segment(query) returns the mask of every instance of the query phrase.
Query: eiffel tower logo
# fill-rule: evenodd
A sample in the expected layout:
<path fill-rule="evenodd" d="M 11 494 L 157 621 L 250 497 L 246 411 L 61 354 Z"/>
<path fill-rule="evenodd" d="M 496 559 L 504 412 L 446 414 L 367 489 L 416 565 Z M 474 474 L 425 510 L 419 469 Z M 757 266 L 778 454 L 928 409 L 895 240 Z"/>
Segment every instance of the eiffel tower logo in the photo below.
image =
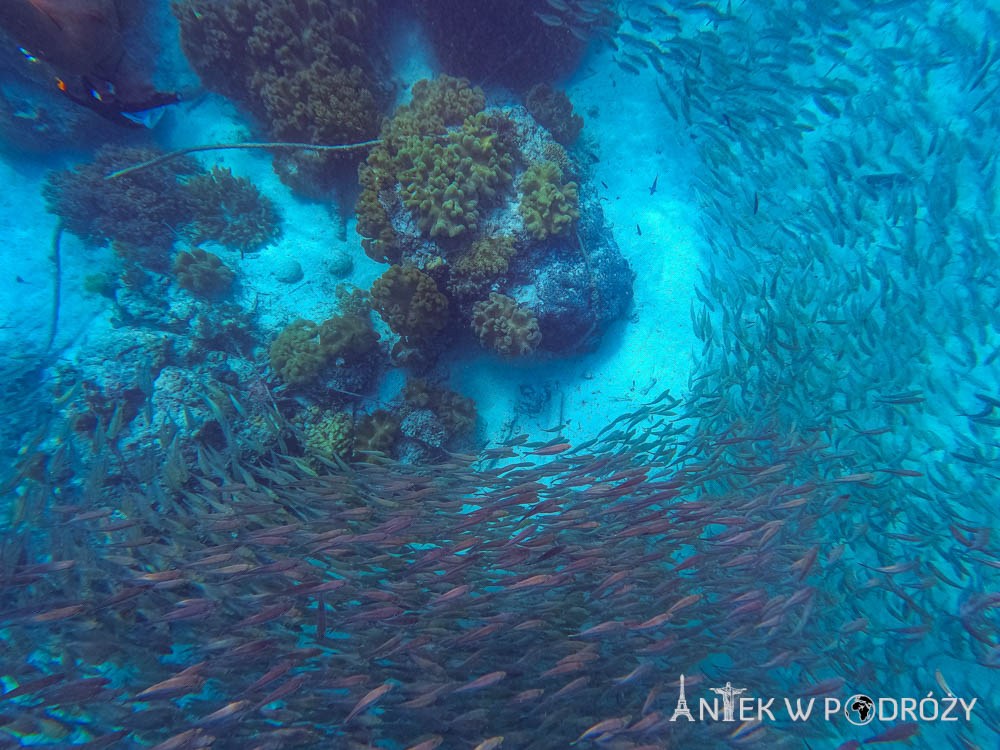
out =
<path fill-rule="evenodd" d="M 677 705 L 670 720 L 672 723 L 680 717 L 684 717 L 689 721 L 695 721 L 687 705 L 684 686 L 684 675 L 680 674 L 680 691 Z"/>

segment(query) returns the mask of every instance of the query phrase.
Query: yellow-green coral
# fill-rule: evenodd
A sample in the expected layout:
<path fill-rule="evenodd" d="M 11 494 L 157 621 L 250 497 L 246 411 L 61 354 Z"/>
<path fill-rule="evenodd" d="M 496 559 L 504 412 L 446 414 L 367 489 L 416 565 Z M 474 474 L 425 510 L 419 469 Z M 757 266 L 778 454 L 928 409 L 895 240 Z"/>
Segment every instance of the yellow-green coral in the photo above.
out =
<path fill-rule="evenodd" d="M 374 282 L 371 291 L 372 306 L 395 333 L 405 338 L 421 338 L 439 331 L 447 320 L 448 300 L 438 289 L 434 279 L 414 267 L 393 265 Z"/>
<path fill-rule="evenodd" d="M 480 113 L 465 120 L 461 130 L 450 133 L 444 143 L 440 138 L 412 136 L 406 140 L 397 157 L 398 178 L 402 186 L 402 202 L 416 217 L 419 229 L 433 238 L 442 236 L 453 238 L 475 229 L 478 224 L 480 206 L 494 200 L 499 192 L 510 184 L 513 159 L 501 142 L 498 133 L 489 127 L 487 113 Z"/>
<path fill-rule="evenodd" d="M 486 293 L 491 285 L 497 281 L 507 272 L 510 260 L 516 252 L 512 237 L 507 236 L 483 238 L 473 243 L 470 249 L 458 258 L 451 266 L 451 276 L 449 282 L 449 289 L 454 296 L 468 299 L 481 297 Z"/>
<path fill-rule="evenodd" d="M 316 378 L 326 359 L 322 351 L 319 339 L 319 327 L 315 322 L 301 318 L 294 321 L 282 330 L 270 348 L 270 360 L 272 369 L 289 385 L 299 385 L 307 383 Z"/>
<path fill-rule="evenodd" d="M 447 126 L 460 125 L 466 118 L 482 111 L 485 106 L 485 97 L 480 87 L 470 88 L 468 79 L 442 75 L 433 80 L 421 79 L 413 85 L 411 102 L 397 108 L 393 119 L 383 131 L 382 137 L 392 143 L 401 138 L 412 135 L 441 134 Z"/>
<path fill-rule="evenodd" d="M 511 297 L 491 292 L 489 299 L 477 302 L 473 310 L 472 326 L 483 346 L 505 355 L 526 355 L 535 350 L 541 341 L 541 335 L 535 315 L 530 309 L 518 305 Z"/>
<path fill-rule="evenodd" d="M 421 80 L 413 86 L 413 102 L 397 108 L 395 116 L 383 126 L 380 145 L 373 148 L 358 173 L 362 189 L 357 205 L 358 220 L 357 228 L 367 255 L 380 262 L 399 262 L 400 256 L 385 201 L 399 182 L 403 186 L 402 201 L 414 215 L 421 230 L 433 237 L 456 237 L 475 227 L 479 218 L 478 208 L 481 202 L 492 200 L 498 191 L 510 183 L 513 160 L 507 144 L 490 125 L 490 118 L 482 111 L 486 101 L 480 88 L 470 88 L 466 79 L 442 76 L 433 81 Z M 462 124 L 462 129 L 446 134 L 446 127 Z"/>
<path fill-rule="evenodd" d="M 350 413 L 329 411 L 324 413 L 317 419 L 308 421 L 303 431 L 306 447 L 314 453 L 327 458 L 350 455 L 354 442 L 354 420 Z M 309 411 L 315 416 L 320 411 L 313 406 Z"/>
<path fill-rule="evenodd" d="M 578 218 L 578 185 L 574 182 L 563 183 L 563 173 L 558 165 L 549 160 L 531 165 L 524 174 L 521 183 L 522 197 L 519 208 L 527 231 L 536 238 L 541 240 L 568 230 Z"/>
<path fill-rule="evenodd" d="M 374 348 L 379 338 L 366 318 L 355 315 L 336 315 L 318 325 L 312 321 L 304 319 L 296 319 L 280 333 L 270 348 L 271 368 L 289 385 L 303 385 L 315 379 L 326 364 L 335 357 L 362 356 Z"/>
<path fill-rule="evenodd" d="M 224 265 L 219 257 L 200 248 L 193 248 L 190 252 L 181 251 L 176 254 L 173 270 L 179 286 L 205 298 L 214 299 L 226 296 L 234 279 L 234 273 Z"/>

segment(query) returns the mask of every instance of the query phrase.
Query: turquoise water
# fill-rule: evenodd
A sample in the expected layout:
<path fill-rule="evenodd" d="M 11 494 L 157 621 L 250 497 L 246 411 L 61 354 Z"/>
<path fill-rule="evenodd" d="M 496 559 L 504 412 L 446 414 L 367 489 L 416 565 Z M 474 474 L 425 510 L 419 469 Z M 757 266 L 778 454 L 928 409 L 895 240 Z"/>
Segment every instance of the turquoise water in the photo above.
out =
<path fill-rule="evenodd" d="M 0 15 L 5 251 L 0 499 L 0 746 L 431 748 L 857 747 L 866 743 L 959 748 L 996 747 L 997 589 L 996 493 L 1000 469 L 996 261 L 997 11 L 990 3 L 619 3 L 579 0 L 500 4 L 184 0 L 172 5 L 14 0 Z"/>

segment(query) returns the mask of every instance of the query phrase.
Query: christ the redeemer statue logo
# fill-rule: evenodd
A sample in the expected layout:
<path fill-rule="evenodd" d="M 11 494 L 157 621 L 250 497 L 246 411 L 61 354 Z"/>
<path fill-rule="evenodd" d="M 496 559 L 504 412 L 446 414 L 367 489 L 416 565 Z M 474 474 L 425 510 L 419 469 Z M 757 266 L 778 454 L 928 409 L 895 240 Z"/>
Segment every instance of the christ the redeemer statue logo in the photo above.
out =
<path fill-rule="evenodd" d="M 680 674 L 680 690 L 678 702 L 674 712 L 670 720 L 672 723 L 680 717 L 684 717 L 690 721 L 694 721 L 694 718 L 688 708 L 685 696 L 684 683 L 684 675 Z"/>
<path fill-rule="evenodd" d="M 746 691 L 746 689 L 734 689 L 728 680 L 726 684 L 723 688 L 711 688 L 712 691 L 723 696 L 723 720 L 729 722 L 734 721 L 734 696 L 738 695 Z"/>

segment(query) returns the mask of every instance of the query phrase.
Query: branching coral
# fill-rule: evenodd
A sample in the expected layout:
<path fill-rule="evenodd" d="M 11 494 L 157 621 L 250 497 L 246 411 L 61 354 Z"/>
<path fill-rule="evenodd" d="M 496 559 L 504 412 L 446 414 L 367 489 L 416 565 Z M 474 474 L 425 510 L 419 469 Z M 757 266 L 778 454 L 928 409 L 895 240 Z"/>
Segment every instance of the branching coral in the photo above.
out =
<path fill-rule="evenodd" d="M 86 242 L 96 244 L 115 243 L 127 254 L 149 267 L 161 270 L 167 268 L 167 255 L 176 238 L 173 227 L 182 226 L 191 220 L 194 212 L 190 199 L 179 179 L 197 174 L 201 170 L 191 158 L 178 159 L 110 181 L 104 175 L 122 167 L 154 158 L 161 153 L 151 149 L 105 146 L 98 151 L 93 162 L 79 165 L 71 170 L 49 173 L 42 191 L 49 211 L 59 216 L 65 228 Z"/>
<path fill-rule="evenodd" d="M 406 339 L 421 339 L 436 333 L 445 325 L 448 308 L 448 300 L 438 289 L 434 279 L 414 267 L 393 265 L 374 282 L 371 290 L 372 306 L 395 333 Z"/>
<path fill-rule="evenodd" d="M 184 187 L 194 211 L 194 219 L 186 231 L 195 243 L 212 240 L 232 249 L 248 252 L 255 251 L 276 238 L 280 233 L 280 220 L 273 202 L 261 194 L 249 179 L 234 176 L 228 168 L 214 167 L 209 173 L 197 175 L 188 179 Z"/>
<path fill-rule="evenodd" d="M 473 312 L 472 326 L 483 346 L 505 355 L 526 355 L 534 351 L 542 340 L 535 314 L 530 309 L 518 305 L 511 297 L 491 292 L 489 299 L 476 303 Z"/>
<path fill-rule="evenodd" d="M 550 132 L 555 140 L 565 146 L 571 146 L 577 139 L 584 123 L 582 117 L 573 113 L 572 103 L 564 92 L 543 83 L 535 86 L 530 90 L 525 98 L 525 105 L 532 117 Z"/>
<path fill-rule="evenodd" d="M 174 272 L 179 286 L 205 298 L 216 299 L 223 297 L 230 291 L 234 277 L 233 272 L 223 263 L 219 257 L 200 248 L 193 248 L 190 252 L 182 251 L 177 254 L 174 263 Z"/>
<path fill-rule="evenodd" d="M 449 290 L 455 297 L 466 300 L 484 297 L 492 285 L 502 278 L 508 269 L 510 259 L 514 256 L 516 251 L 513 238 L 506 236 L 484 238 L 473 243 L 470 249 L 456 260 L 451 266 L 451 274 L 448 285 Z"/>
<path fill-rule="evenodd" d="M 521 183 L 522 197 L 519 208 L 524 221 L 526 230 L 538 240 L 567 231 L 578 218 L 578 191 L 576 182 L 563 182 L 562 170 L 554 162 L 540 162 L 530 166 L 523 176 Z"/>

